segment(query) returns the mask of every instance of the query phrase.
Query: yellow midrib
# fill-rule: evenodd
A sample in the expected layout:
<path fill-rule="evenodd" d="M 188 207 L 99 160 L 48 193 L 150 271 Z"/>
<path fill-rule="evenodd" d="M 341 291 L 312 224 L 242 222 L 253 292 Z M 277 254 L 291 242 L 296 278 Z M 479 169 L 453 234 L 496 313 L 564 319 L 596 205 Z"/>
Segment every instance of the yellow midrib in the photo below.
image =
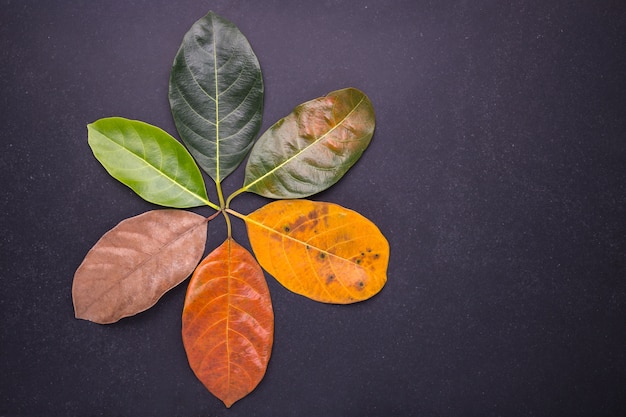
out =
<path fill-rule="evenodd" d="M 218 69 L 217 62 L 216 39 L 215 31 L 213 31 L 213 55 L 215 91 L 215 118 L 216 140 L 216 165 L 215 169 L 216 173 L 216 182 L 219 183 L 221 182 L 220 173 L 220 133 L 219 106 L 219 96 Z"/>

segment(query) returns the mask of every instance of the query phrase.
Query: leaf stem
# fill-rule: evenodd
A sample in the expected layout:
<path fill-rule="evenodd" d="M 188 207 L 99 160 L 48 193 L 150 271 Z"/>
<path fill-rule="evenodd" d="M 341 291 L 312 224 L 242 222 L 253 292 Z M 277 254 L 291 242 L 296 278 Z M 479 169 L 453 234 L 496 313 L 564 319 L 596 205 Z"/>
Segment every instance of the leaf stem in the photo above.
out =
<path fill-rule="evenodd" d="M 220 206 L 219 210 L 224 216 L 226 222 L 228 235 L 228 239 L 232 239 L 232 228 L 230 218 L 225 210 L 228 206 L 228 202 L 225 203 L 220 180 L 215 180 L 219 200 Z"/>
<path fill-rule="evenodd" d="M 221 210 L 221 208 L 215 204 L 211 202 L 208 200 L 203 199 L 203 203 L 217 211 L 217 213 L 216 214 L 220 212 Z"/>
<path fill-rule="evenodd" d="M 211 215 L 207 217 L 206 216 L 206 221 L 209 222 L 219 215 L 222 211 L 223 210 L 219 210 L 217 211 Z"/>
<path fill-rule="evenodd" d="M 225 208 L 228 209 L 230 205 L 230 202 L 237 196 L 242 193 L 247 191 L 247 187 L 243 187 L 238 190 L 234 192 L 230 195 L 226 201 L 226 203 Z"/>
<path fill-rule="evenodd" d="M 218 195 L 219 202 L 220 206 L 220 210 L 224 209 L 226 207 L 225 205 L 223 193 L 221 185 L 221 181 L 217 180 L 215 182 Z"/>
<path fill-rule="evenodd" d="M 222 211 L 223 214 L 226 222 L 228 235 L 228 239 L 232 239 L 232 228 L 230 218 L 227 212 L 226 211 Z"/>
<path fill-rule="evenodd" d="M 248 216 L 239 213 L 236 211 L 229 208 L 226 208 L 224 211 L 226 216 L 227 213 L 232 215 L 240 219 L 245 220 L 245 218 Z"/>

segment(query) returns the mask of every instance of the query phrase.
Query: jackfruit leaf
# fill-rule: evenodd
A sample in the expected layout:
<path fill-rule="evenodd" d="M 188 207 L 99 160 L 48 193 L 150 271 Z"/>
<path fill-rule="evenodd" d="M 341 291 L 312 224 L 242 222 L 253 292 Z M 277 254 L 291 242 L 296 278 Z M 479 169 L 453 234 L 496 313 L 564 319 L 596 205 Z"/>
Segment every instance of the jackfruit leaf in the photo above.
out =
<path fill-rule="evenodd" d="M 87 254 L 74 276 L 72 294 L 76 317 L 102 324 L 113 323 L 124 317 L 131 316 L 150 308 L 168 291 L 190 276 L 200 260 L 204 251 L 207 235 L 207 219 L 197 214 L 181 210 L 164 209 L 150 211 L 123 221 L 106 233 L 102 237 Z"/>
<path fill-rule="evenodd" d="M 262 117 L 264 87 L 259 63 L 247 39 L 233 23 L 210 11 L 206 16 L 196 22 L 185 35 L 174 61 L 170 76 L 169 91 L 170 104 L 177 129 L 182 139 L 198 163 L 216 182 L 220 182 L 238 166 L 247 154 L 260 128 Z"/>
<path fill-rule="evenodd" d="M 290 291 L 320 302 L 342 304 L 353 303 L 367 299 L 378 293 L 384 287 L 389 256 L 389 244 L 376 225 L 358 213 L 335 204 L 302 200 L 282 200 L 271 203 L 244 217 L 252 248 L 260 265 Z"/>
<path fill-rule="evenodd" d="M 228 407 L 251 392 L 263 378 L 270 357 L 273 341 L 274 319 L 270 294 L 261 268 L 247 250 L 230 238 L 205 258 L 196 269 L 188 286 L 182 317 L 182 336 L 189 363 L 195 374 L 208 390 L 221 400 Z"/>
<path fill-rule="evenodd" d="M 96 158 L 112 176 L 135 191 L 138 195 L 150 202 L 167 207 L 186 208 L 207 205 L 217 207 L 209 202 L 203 178 L 193 159 L 181 143 L 164 131 L 159 128 L 143 122 L 117 117 L 101 119 L 88 125 L 88 142 Z"/>
<path fill-rule="evenodd" d="M 325 96 L 297 106 L 292 113 L 277 122 L 260 137 L 252 149 L 246 167 L 243 191 L 249 191 L 270 198 L 282 199 L 306 197 L 326 189 L 338 181 L 360 157 L 369 144 L 375 128 L 375 116 L 371 102 L 365 94 L 353 87 L 332 92 Z"/>

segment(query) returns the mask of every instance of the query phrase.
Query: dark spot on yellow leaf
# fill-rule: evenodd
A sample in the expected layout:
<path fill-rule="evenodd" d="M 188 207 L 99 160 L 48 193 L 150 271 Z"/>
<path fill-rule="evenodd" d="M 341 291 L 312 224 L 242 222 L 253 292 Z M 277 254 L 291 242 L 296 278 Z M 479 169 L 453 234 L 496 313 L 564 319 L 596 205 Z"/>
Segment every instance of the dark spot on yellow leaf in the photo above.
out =
<path fill-rule="evenodd" d="M 355 260 L 356 264 L 361 264 L 361 259 L 357 259 Z"/>
<path fill-rule="evenodd" d="M 375 254 L 374 257 L 374 259 L 377 259 L 381 256 L 379 254 Z"/>
<path fill-rule="evenodd" d="M 319 255 L 320 259 L 325 259 L 326 255 L 324 252 L 321 252 Z"/>
<path fill-rule="evenodd" d="M 307 216 L 300 216 L 293 222 L 292 229 L 295 230 L 301 230 L 303 225 L 306 225 L 308 229 L 315 227 L 317 223 L 317 221 L 313 216 L 313 219 Z M 309 220 L 314 220 L 310 223 L 309 225 Z"/>
<path fill-rule="evenodd" d="M 367 248 L 366 250 L 368 253 L 372 251 L 372 249 L 371 248 Z"/>
<path fill-rule="evenodd" d="M 359 281 L 357 284 L 357 288 L 360 290 L 364 288 L 365 284 L 363 281 Z"/>
<path fill-rule="evenodd" d="M 324 220 L 324 224 L 327 228 L 328 226 L 328 219 L 329 207 L 326 205 L 322 205 L 319 210 L 318 213 L 318 219 L 321 218 L 325 219 Z"/>
<path fill-rule="evenodd" d="M 290 232 L 291 229 L 289 225 L 285 225 L 283 228 L 284 232 L 286 233 Z"/>
<path fill-rule="evenodd" d="M 326 283 L 329 284 L 334 280 L 335 276 L 333 274 L 329 274 L 327 278 Z"/>

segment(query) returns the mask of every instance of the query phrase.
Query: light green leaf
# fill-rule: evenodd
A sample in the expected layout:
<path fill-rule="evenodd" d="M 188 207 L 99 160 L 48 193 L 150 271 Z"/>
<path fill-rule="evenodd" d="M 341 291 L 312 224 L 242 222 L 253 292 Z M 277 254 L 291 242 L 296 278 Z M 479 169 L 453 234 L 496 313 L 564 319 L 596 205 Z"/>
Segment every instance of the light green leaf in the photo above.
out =
<path fill-rule="evenodd" d="M 234 24 L 210 11 L 206 16 L 196 22 L 186 34 L 175 58 L 170 77 L 169 96 L 173 116 L 180 136 L 200 166 L 218 183 L 235 170 L 248 153 L 261 125 L 264 87 L 259 63 L 248 41 Z"/>
<path fill-rule="evenodd" d="M 355 88 L 348 88 L 330 93 L 326 96 L 307 102 L 296 107 L 291 114 L 280 120 L 261 136 L 254 146 L 247 163 L 244 184 L 239 192 L 248 191 L 270 198 L 302 198 L 319 192 L 335 184 L 359 158 L 370 142 L 375 128 L 375 116 L 371 102 L 365 94 Z"/>
<path fill-rule="evenodd" d="M 191 156 L 180 143 L 166 132 L 156 127 L 143 122 L 116 117 L 101 119 L 88 125 L 88 142 L 95 156 L 112 176 L 131 188 L 140 196 L 150 202 L 164 206 L 179 208 L 185 208 L 206 205 L 216 208 L 208 199 L 202 175 Z"/>

